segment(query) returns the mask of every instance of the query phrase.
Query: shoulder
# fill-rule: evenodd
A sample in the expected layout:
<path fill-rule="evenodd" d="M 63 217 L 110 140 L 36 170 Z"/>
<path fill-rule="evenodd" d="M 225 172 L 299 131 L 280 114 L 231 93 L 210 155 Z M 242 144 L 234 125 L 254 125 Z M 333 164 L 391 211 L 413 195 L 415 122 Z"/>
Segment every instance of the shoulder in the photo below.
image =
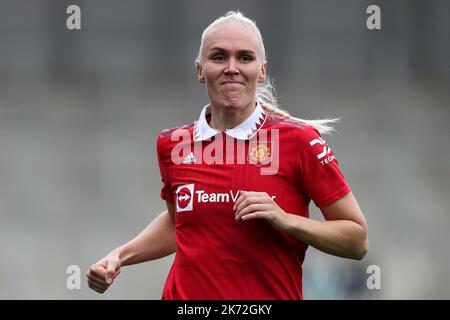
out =
<path fill-rule="evenodd" d="M 197 121 L 186 124 L 182 124 L 178 126 L 164 129 L 165 130 L 161 130 L 158 136 L 158 140 L 163 139 L 167 137 L 169 137 L 174 133 L 181 130 L 190 130 L 192 131 L 195 125 L 196 122 Z"/>
<path fill-rule="evenodd" d="M 187 124 L 182 124 L 178 126 L 164 129 L 159 132 L 157 140 L 157 144 L 158 152 L 163 152 L 164 150 L 168 150 L 172 148 L 174 144 L 178 143 L 181 138 L 179 136 L 185 136 L 191 138 L 194 128 L 196 122 L 192 122 Z"/>

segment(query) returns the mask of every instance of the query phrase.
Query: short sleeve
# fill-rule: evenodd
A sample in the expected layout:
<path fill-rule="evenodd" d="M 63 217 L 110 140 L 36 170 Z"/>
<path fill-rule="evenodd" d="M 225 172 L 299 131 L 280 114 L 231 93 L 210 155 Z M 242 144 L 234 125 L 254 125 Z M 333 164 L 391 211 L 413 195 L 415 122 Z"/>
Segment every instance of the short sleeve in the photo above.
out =
<path fill-rule="evenodd" d="M 163 139 L 160 136 L 157 141 L 157 149 L 158 161 L 161 178 L 163 185 L 161 189 L 160 196 L 162 199 L 172 203 L 174 202 L 172 195 L 171 190 L 167 168 L 167 166 L 165 162 L 165 158 L 166 158 L 164 151 Z"/>
<path fill-rule="evenodd" d="M 347 183 L 344 176 L 341 171 L 337 160 L 334 153 L 316 129 L 311 127 L 305 129 L 300 140 L 302 145 L 298 148 L 299 176 L 300 184 L 302 189 L 314 202 L 317 207 L 323 207 L 328 205 L 350 192 L 350 188 Z"/>

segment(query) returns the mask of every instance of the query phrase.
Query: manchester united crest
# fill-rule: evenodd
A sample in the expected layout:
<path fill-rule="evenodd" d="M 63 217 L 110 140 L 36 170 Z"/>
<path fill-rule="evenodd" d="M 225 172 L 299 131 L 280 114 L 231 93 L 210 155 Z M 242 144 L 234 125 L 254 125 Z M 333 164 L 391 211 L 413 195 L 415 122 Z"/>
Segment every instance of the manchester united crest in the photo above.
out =
<path fill-rule="evenodd" d="M 249 145 L 248 158 L 248 162 L 253 164 L 257 166 L 262 166 L 267 164 L 271 162 L 272 160 L 271 144 L 267 141 L 263 141 L 253 142 L 251 141 Z"/>

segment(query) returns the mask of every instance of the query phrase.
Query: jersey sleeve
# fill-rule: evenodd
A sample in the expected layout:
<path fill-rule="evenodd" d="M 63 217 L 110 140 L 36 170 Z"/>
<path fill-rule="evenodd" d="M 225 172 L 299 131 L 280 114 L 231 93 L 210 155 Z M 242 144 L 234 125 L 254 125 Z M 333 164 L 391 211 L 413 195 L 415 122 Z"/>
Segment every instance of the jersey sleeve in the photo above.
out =
<path fill-rule="evenodd" d="M 337 160 L 334 153 L 316 129 L 309 127 L 302 132 L 302 137 L 299 139 L 301 144 L 298 149 L 299 175 L 300 184 L 302 189 L 314 202 L 317 207 L 323 207 L 328 205 L 350 192 L 350 188 L 346 181 L 344 176 L 341 171 Z"/>
<path fill-rule="evenodd" d="M 161 178 L 163 185 L 160 192 L 160 196 L 162 199 L 172 203 L 174 202 L 173 197 L 171 191 L 171 187 L 168 174 L 166 148 L 164 148 L 164 142 L 160 135 L 157 141 L 157 150 L 158 162 Z"/>

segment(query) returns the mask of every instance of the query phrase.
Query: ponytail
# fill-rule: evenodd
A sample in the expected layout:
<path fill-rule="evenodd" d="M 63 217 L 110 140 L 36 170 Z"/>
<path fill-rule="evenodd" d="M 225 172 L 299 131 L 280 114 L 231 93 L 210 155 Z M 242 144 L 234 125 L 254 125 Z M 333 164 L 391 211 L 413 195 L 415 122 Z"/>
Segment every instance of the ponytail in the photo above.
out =
<path fill-rule="evenodd" d="M 271 79 L 267 77 L 266 81 L 260 84 L 258 84 L 256 92 L 256 99 L 265 111 L 281 118 L 304 123 L 313 127 L 318 130 L 320 134 L 331 134 L 336 131 L 331 124 L 338 122 L 340 120 L 339 118 L 329 119 L 325 119 L 307 120 L 291 116 L 288 112 L 283 110 L 279 108 L 278 102 L 276 96 L 276 92 Z"/>

